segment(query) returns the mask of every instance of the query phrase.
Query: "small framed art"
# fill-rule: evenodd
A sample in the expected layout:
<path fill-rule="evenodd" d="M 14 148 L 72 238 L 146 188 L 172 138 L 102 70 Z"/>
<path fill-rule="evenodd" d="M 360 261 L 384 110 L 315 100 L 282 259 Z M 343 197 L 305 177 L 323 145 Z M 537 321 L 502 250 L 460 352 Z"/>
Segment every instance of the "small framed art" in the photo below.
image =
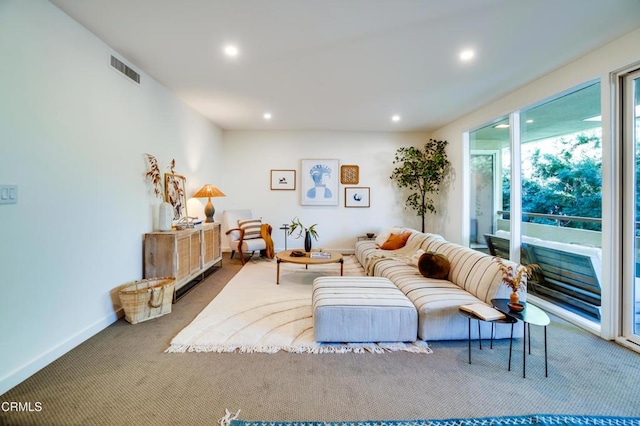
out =
<path fill-rule="evenodd" d="M 345 199 L 345 207 L 362 208 L 366 208 L 370 207 L 370 187 L 346 187 L 344 201 Z"/>
<path fill-rule="evenodd" d="M 359 184 L 359 166 L 355 165 L 341 165 L 341 184 Z"/>
<path fill-rule="evenodd" d="M 165 201 L 169 203 L 173 206 L 173 221 L 175 222 L 188 217 L 187 210 L 187 203 L 185 187 L 186 185 L 186 179 L 184 176 L 175 174 L 165 173 Z"/>
<path fill-rule="evenodd" d="M 271 190 L 296 190 L 296 170 L 271 170 Z"/>

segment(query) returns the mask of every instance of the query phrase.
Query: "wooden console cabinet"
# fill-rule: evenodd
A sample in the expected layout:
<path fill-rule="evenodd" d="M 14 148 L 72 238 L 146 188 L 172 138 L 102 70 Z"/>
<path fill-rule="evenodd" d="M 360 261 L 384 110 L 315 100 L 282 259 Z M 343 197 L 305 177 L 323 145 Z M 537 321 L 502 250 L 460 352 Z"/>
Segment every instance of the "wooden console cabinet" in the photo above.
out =
<path fill-rule="evenodd" d="M 144 278 L 172 276 L 176 278 L 174 300 L 181 294 L 180 290 L 192 281 L 202 277 L 209 268 L 222 260 L 221 243 L 221 226 L 219 221 L 211 223 L 205 223 L 194 228 L 164 232 L 152 232 L 144 235 Z"/>

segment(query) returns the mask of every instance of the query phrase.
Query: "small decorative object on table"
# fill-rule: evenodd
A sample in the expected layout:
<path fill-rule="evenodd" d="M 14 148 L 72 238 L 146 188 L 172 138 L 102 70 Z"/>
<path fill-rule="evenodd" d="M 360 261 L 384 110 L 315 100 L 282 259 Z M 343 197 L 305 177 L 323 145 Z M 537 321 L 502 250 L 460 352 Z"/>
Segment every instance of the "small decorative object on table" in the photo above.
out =
<path fill-rule="evenodd" d="M 525 308 L 519 304 L 519 297 L 518 292 L 520 289 L 524 278 L 530 278 L 535 270 L 540 267 L 536 264 L 522 265 L 518 263 L 515 267 L 512 265 L 508 265 L 500 258 L 495 258 L 495 259 L 499 266 L 499 268 L 502 273 L 502 280 L 504 284 L 511 288 L 512 292 L 510 296 L 510 305 L 515 306 L 512 310 L 517 312 L 521 311 Z M 518 309 L 516 305 L 520 305 L 522 309 Z"/>
<path fill-rule="evenodd" d="M 300 238 L 304 232 L 305 238 L 305 251 L 310 253 L 312 245 L 311 236 L 317 241 L 318 237 L 318 234 L 315 228 L 318 224 L 314 224 L 307 228 L 300 221 L 298 217 L 295 217 L 291 222 L 291 227 L 289 231 L 289 235 L 292 235 L 297 229 L 298 233 L 295 238 Z"/>
<path fill-rule="evenodd" d="M 367 238 L 373 238 L 375 234 L 373 233 L 366 233 Z"/>
<path fill-rule="evenodd" d="M 520 312 L 524 310 L 524 305 L 520 303 L 516 303 L 508 302 L 507 305 L 510 311 L 516 312 Z"/>

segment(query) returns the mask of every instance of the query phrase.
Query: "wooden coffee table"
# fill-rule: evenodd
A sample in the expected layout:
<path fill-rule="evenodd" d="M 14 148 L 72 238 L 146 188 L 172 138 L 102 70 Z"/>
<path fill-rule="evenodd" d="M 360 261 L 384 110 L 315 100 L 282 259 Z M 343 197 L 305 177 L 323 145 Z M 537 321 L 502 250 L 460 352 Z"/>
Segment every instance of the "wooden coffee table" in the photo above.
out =
<path fill-rule="evenodd" d="M 304 264 L 307 270 L 309 265 L 335 263 L 340 263 L 340 275 L 343 276 L 343 258 L 341 254 L 333 251 L 322 251 L 331 254 L 331 258 L 311 258 L 309 253 L 305 253 L 305 256 L 299 257 L 290 256 L 293 250 L 286 250 L 276 254 L 277 264 L 277 272 L 276 283 L 279 284 L 280 274 L 280 263 L 284 262 L 287 263 Z"/>

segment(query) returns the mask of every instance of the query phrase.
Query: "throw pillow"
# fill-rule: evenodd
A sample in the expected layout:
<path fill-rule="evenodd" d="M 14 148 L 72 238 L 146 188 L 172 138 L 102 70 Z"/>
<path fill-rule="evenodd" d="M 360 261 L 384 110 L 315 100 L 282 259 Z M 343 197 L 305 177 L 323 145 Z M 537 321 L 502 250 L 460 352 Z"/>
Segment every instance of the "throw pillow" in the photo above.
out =
<path fill-rule="evenodd" d="M 239 228 L 244 230 L 244 240 L 260 238 L 261 236 L 261 226 L 262 224 L 261 219 L 250 219 L 248 220 L 238 220 L 238 224 Z"/>
<path fill-rule="evenodd" d="M 375 238 L 375 242 L 378 246 L 382 246 L 392 234 L 401 234 L 405 230 L 399 227 L 391 227 L 386 229 L 379 233 L 377 237 Z"/>
<path fill-rule="evenodd" d="M 411 234 L 410 231 L 402 234 L 391 234 L 384 244 L 379 247 L 384 250 L 396 250 L 401 248 L 405 246 L 408 239 Z"/>
<path fill-rule="evenodd" d="M 442 279 L 446 279 L 450 270 L 450 263 L 447 258 L 443 254 L 432 252 L 425 252 L 420 258 L 418 262 L 418 269 L 423 276 L 429 278 Z"/>

